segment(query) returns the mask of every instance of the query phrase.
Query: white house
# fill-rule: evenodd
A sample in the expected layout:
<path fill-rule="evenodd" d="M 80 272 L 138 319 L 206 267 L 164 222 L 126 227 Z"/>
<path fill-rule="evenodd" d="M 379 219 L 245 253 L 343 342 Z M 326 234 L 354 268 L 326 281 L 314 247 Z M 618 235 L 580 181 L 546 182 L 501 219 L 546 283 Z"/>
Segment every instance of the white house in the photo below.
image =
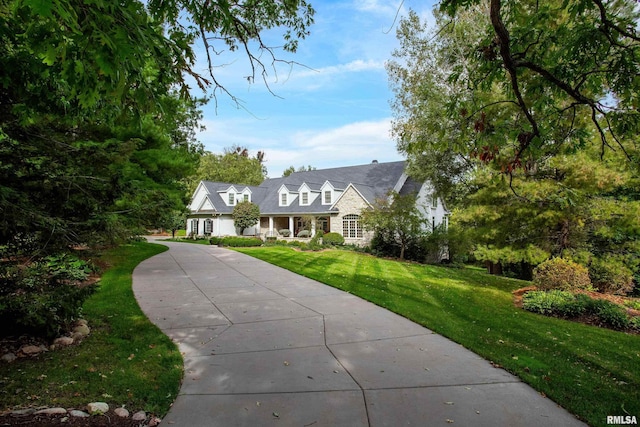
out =
<path fill-rule="evenodd" d="M 346 243 L 365 244 L 373 237 L 363 230 L 359 217 L 363 210 L 371 207 L 378 198 L 386 197 L 391 190 L 403 194 L 416 194 L 417 204 L 425 219 L 425 227 L 432 228 L 444 223 L 446 227 L 449 213 L 441 199 L 435 197 L 430 184 L 417 182 L 405 174 L 405 161 L 382 163 L 374 162 L 370 164 L 293 173 L 286 177 L 267 179 L 259 187 L 206 181 L 201 181 L 194 193 L 189 207 L 190 213 L 187 220 L 187 235 L 220 236 L 234 236 L 238 234 L 231 215 L 236 204 L 243 201 L 253 202 L 260 207 L 261 219 L 255 226 L 244 230 L 244 235 L 272 236 L 281 237 L 287 229 L 293 237 L 303 229 L 307 219 L 312 217 L 312 236 L 317 227 L 325 232 L 341 233 Z"/>

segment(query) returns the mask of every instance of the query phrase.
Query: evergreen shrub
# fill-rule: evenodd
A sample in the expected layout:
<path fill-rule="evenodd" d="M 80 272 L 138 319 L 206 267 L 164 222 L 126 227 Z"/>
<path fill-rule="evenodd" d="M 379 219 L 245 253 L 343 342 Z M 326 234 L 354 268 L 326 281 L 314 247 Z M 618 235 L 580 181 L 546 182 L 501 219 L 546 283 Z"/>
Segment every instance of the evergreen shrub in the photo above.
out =
<path fill-rule="evenodd" d="M 588 271 L 585 267 L 571 261 L 560 258 L 553 258 L 542 263 L 535 268 L 533 274 L 533 284 L 541 290 L 564 290 L 568 291 L 581 290 L 592 290 L 591 282 Z"/>
<path fill-rule="evenodd" d="M 332 232 L 331 232 L 324 234 L 322 237 L 323 242 L 325 245 L 329 245 L 336 246 L 343 245 L 345 240 L 343 236 L 338 233 Z"/>

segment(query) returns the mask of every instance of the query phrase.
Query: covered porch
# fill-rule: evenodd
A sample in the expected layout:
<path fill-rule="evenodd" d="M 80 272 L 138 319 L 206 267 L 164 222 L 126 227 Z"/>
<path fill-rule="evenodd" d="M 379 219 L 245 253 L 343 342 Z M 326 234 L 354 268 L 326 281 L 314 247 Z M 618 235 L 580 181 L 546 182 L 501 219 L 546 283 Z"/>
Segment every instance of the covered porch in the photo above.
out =
<path fill-rule="evenodd" d="M 293 215 L 287 216 L 269 215 L 267 216 L 262 216 L 260 220 L 260 232 L 262 236 L 267 237 L 285 238 L 288 237 L 298 237 L 299 233 L 307 229 L 310 233 L 308 237 L 313 237 L 317 231 L 321 230 L 327 234 L 330 230 L 330 215 L 316 216 L 309 216 Z M 289 235 L 285 237 L 286 232 L 283 230 L 289 230 Z"/>

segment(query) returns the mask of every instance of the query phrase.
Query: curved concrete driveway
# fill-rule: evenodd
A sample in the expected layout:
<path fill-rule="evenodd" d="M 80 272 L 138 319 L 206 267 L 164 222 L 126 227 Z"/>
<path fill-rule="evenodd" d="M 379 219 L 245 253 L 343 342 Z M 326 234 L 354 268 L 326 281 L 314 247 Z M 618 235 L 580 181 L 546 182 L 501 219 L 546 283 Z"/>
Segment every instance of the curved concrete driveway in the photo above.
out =
<path fill-rule="evenodd" d="M 178 426 L 432 426 L 565 426 L 583 425 L 567 412 L 502 369 L 498 369 L 468 350 L 416 324 L 354 296 L 236 252 L 216 247 L 179 243 L 161 242 L 171 249 L 141 263 L 133 274 L 133 287 L 137 300 L 147 316 L 178 344 L 184 356 L 185 374 L 179 396 L 162 424 Z"/>

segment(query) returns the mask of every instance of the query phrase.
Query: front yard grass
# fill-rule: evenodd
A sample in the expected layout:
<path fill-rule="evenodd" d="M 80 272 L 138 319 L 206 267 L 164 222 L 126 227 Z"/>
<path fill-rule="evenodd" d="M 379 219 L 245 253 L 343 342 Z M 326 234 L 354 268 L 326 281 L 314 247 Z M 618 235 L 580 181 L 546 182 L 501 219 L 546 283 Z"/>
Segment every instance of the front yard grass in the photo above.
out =
<path fill-rule="evenodd" d="M 482 269 L 468 268 L 460 269 L 400 262 L 347 251 L 299 252 L 288 247 L 235 249 L 244 253 L 354 294 L 406 317 L 460 344 L 512 373 L 592 426 L 606 425 L 607 415 L 633 415 L 640 419 L 640 335 L 633 335 L 530 313 L 514 306 L 511 292 L 531 283 L 488 275 Z"/>
<path fill-rule="evenodd" d="M 19 359 L 12 363 L 0 363 L 0 412 L 5 409 L 45 406 L 83 409 L 89 402 L 100 401 L 135 411 L 144 410 L 162 417 L 168 411 L 179 390 L 183 367 L 182 358 L 175 344 L 147 319 L 140 309 L 134 297 L 131 286 L 133 269 L 143 260 L 167 250 L 166 246 L 144 243 L 135 243 L 110 250 L 100 256 L 100 260 L 111 266 L 103 275 L 97 292 L 84 303 L 84 317 L 89 323 L 91 334 L 80 344 L 42 354 L 35 359 Z"/>

